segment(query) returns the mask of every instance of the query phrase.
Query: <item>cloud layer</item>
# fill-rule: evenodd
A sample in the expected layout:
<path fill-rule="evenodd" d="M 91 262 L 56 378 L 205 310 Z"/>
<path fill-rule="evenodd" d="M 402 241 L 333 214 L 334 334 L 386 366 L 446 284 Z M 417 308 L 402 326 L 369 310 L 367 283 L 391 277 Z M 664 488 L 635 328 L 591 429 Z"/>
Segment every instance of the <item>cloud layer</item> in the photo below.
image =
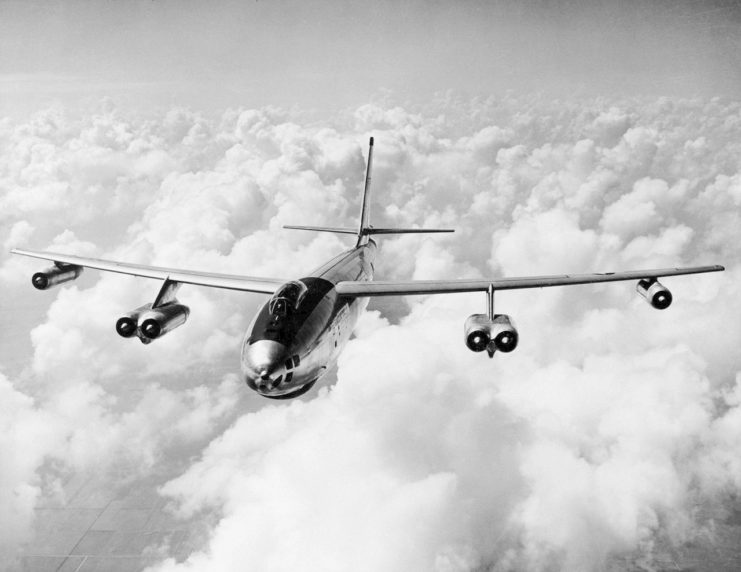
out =
<path fill-rule="evenodd" d="M 51 108 L 22 123 L 0 122 L 0 240 L 7 246 L 28 246 L 157 264 L 256 275 L 301 276 L 347 246 L 337 237 L 279 230 L 282 224 L 352 225 L 357 215 L 367 137 L 376 136 L 373 219 L 377 224 L 457 227 L 456 235 L 436 239 L 408 236 L 384 240 L 376 269 L 378 277 L 417 279 L 598 271 L 718 263 L 729 266 L 724 274 L 665 280 L 676 296 L 671 310 L 655 312 L 626 284 L 501 293 L 496 308 L 514 316 L 522 341 L 516 353 L 489 360 L 464 348 L 461 325 L 467 315 L 484 310 L 483 297 L 465 295 L 380 301 L 365 315 L 339 363 L 336 386 L 279 406 L 262 402 L 236 381 L 239 341 L 261 297 L 187 288 L 179 296 L 193 310 L 188 324 L 148 347 L 117 338 L 112 326 L 119 314 L 154 298 L 157 284 L 89 272 L 73 286 L 32 296 L 33 304 L 49 305 L 40 324 L 25 323 L 22 311 L 13 317 L 19 328 L 31 329 L 28 359 L 1 378 L 3 441 L 1 514 L 11 515 L 4 547 L 8 560 L 29 532 L 37 499 L 53 494 L 61 475 L 126 458 L 142 476 L 157 473 L 170 479 L 160 491 L 183 518 L 206 513 L 215 523 L 201 549 L 182 562 L 166 559 L 156 570 L 226 570 L 238 565 L 263 570 L 595 570 L 623 557 L 640 567 L 668 547 L 707 537 L 713 510 L 739 491 L 741 429 L 739 344 L 741 337 L 738 269 L 741 195 L 739 104 L 719 100 L 636 99 L 553 101 L 536 97 L 460 98 L 449 94 L 423 106 L 372 102 L 319 127 L 298 112 L 275 109 L 231 110 L 213 118 L 180 108 L 148 120 L 128 115 L 108 102 L 82 119 Z M 2 254 L 0 275 L 8 288 L 23 289 L 37 265 Z"/>

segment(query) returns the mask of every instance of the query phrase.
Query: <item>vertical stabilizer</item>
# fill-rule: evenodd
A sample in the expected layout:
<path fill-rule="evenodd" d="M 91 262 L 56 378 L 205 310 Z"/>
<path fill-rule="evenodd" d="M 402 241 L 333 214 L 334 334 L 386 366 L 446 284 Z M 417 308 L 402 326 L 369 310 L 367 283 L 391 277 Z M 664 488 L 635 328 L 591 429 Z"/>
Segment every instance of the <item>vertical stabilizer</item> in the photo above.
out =
<path fill-rule="evenodd" d="M 356 246 L 366 245 L 371 235 L 415 234 L 430 233 L 444 233 L 455 232 L 451 229 L 405 228 L 373 228 L 370 224 L 370 192 L 374 144 L 374 138 L 370 136 L 369 145 L 369 149 L 365 182 L 362 199 L 359 227 L 357 230 L 350 228 L 325 227 L 313 226 L 284 225 L 284 228 L 355 235 L 357 236 L 357 241 Z"/>
<path fill-rule="evenodd" d="M 370 136 L 369 146 L 369 150 L 364 188 L 362 200 L 361 214 L 358 233 L 358 245 L 362 244 L 367 241 L 367 231 L 370 227 L 369 221 L 370 201 L 370 191 L 372 167 L 374 143 L 374 138 Z"/>

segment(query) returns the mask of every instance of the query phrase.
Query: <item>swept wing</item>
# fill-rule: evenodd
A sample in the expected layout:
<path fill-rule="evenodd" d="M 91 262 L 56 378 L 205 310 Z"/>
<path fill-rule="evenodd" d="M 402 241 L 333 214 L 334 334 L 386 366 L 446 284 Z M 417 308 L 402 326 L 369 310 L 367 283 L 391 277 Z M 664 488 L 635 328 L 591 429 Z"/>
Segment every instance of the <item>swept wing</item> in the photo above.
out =
<path fill-rule="evenodd" d="M 84 267 L 142 277 L 164 280 L 181 283 L 241 291 L 271 294 L 282 284 L 288 280 L 276 278 L 265 278 L 202 272 L 190 270 L 160 267 L 137 264 L 48 252 L 13 249 L 12 253 L 51 261 L 58 263 Z"/>
<path fill-rule="evenodd" d="M 488 291 L 492 288 L 494 290 L 509 290 L 632 280 L 653 279 L 671 276 L 721 271 L 725 268 L 719 265 L 694 267 L 639 270 L 601 273 L 488 279 L 425 280 L 403 281 L 375 281 L 371 282 L 355 281 L 342 281 L 335 286 L 338 294 L 350 297 L 363 297 L 436 294 Z"/>

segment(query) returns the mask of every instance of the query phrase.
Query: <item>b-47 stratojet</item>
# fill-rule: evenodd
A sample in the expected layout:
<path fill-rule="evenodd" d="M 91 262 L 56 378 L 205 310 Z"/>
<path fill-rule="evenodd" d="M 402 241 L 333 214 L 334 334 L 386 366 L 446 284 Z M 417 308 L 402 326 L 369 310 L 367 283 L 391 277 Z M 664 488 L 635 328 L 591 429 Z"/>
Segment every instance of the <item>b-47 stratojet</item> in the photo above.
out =
<path fill-rule="evenodd" d="M 472 352 L 486 352 L 491 358 L 496 352 L 509 353 L 517 347 L 519 334 L 510 316 L 494 312 L 495 291 L 635 280 L 637 292 L 654 308 L 662 310 L 670 306 L 673 295 L 659 281 L 661 277 L 723 271 L 720 265 L 571 275 L 477 279 L 374 281 L 374 261 L 377 249 L 376 235 L 454 232 L 450 229 L 376 228 L 370 224 L 369 205 L 374 142 L 371 137 L 358 228 L 335 228 L 308 226 L 289 226 L 285 228 L 353 235 L 356 245 L 303 277 L 292 280 L 221 274 L 151 266 L 48 252 L 14 249 L 12 253 L 53 261 L 53 266 L 32 275 L 32 285 L 41 291 L 75 279 L 87 268 L 160 280 L 161 286 L 154 300 L 124 314 L 115 323 L 116 333 L 125 338 L 136 338 L 148 345 L 186 322 L 190 309 L 175 298 L 179 287 L 184 284 L 265 294 L 271 296 L 257 313 L 247 331 L 241 349 L 241 373 L 246 384 L 262 396 L 274 399 L 290 399 L 306 393 L 337 359 L 350 337 L 357 321 L 371 297 L 481 292 L 487 296 L 486 312 L 470 315 L 464 322 L 464 342 Z"/>

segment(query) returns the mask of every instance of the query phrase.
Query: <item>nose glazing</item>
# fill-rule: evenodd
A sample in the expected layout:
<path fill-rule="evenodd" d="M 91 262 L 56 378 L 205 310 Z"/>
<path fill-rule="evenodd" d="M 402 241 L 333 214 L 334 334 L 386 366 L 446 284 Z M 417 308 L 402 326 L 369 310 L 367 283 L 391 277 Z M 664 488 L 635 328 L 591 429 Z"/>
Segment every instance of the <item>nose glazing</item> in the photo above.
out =
<path fill-rule="evenodd" d="M 259 375 L 259 380 L 257 380 L 257 388 L 262 392 L 271 391 L 274 387 L 275 383 L 267 369 L 263 369 Z"/>
<path fill-rule="evenodd" d="M 288 353 L 286 346 L 278 342 L 267 340 L 259 340 L 244 348 L 242 364 L 246 383 L 252 388 L 262 392 L 271 391 L 276 385 L 276 381 L 281 374 L 284 362 Z"/>

